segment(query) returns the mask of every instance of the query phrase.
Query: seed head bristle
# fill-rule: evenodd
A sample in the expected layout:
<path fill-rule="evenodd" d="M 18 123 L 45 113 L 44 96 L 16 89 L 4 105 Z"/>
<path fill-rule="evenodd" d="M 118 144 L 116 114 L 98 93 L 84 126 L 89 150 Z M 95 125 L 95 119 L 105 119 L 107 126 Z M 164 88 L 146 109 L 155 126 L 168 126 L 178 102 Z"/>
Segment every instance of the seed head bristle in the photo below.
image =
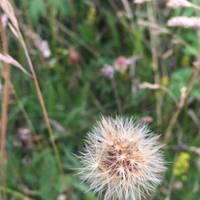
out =
<path fill-rule="evenodd" d="M 145 126 L 135 122 L 133 120 L 120 117 L 112 118 L 106 118 L 102 117 L 102 118 L 88 135 L 86 142 L 85 148 L 80 158 L 82 165 L 80 172 L 82 180 L 87 182 L 93 191 L 100 194 L 104 193 L 104 199 L 107 200 L 114 198 L 123 199 L 129 199 L 127 198 L 136 199 L 150 193 L 161 181 L 163 172 L 165 171 L 164 159 L 160 151 L 161 145 L 158 144 L 158 136 L 154 136 Z"/>

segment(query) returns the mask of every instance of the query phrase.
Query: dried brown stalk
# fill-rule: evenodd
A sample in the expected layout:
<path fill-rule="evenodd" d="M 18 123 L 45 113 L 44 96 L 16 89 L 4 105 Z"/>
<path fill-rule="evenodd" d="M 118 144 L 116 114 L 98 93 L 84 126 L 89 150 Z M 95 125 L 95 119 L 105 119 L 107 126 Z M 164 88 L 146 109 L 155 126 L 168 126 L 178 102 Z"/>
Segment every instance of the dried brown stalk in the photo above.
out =
<path fill-rule="evenodd" d="M 47 127 L 50 139 L 54 152 L 57 163 L 61 173 L 63 173 L 63 170 L 61 161 L 58 149 L 54 139 L 53 133 L 47 111 L 43 97 L 40 87 L 38 79 L 30 57 L 29 54 L 26 44 L 24 40 L 21 32 L 19 26 L 14 10 L 9 0 L 0 0 L 0 7 L 8 18 L 8 25 L 13 34 L 14 34 L 22 46 L 24 50 L 26 58 L 27 59 L 30 70 L 34 83 L 39 101 L 39 102 L 41 106 L 44 117 L 45 122 Z"/>
<path fill-rule="evenodd" d="M 5 81 L 3 89 L 3 96 L 2 105 L 1 122 L 1 130 L 0 147 L 0 153 L 4 158 L 5 160 L 6 156 L 6 152 L 5 148 L 6 144 L 6 137 L 8 118 L 8 111 L 9 103 L 10 89 L 9 84 L 10 86 L 10 66 L 7 62 L 5 65 L 4 77 Z M 6 29 L 1 21 L 0 22 L 1 35 L 2 49 L 4 54 L 8 54 L 7 38 L 5 29 Z"/>

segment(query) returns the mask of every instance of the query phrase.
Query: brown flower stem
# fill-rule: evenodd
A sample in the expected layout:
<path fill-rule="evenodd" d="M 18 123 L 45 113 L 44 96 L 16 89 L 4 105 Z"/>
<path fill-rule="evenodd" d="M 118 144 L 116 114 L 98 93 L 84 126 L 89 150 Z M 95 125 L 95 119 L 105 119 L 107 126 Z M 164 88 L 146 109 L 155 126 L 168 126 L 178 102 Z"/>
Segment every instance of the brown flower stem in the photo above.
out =
<path fill-rule="evenodd" d="M 9 105 L 10 89 L 10 66 L 9 64 L 5 64 L 4 78 L 5 80 L 3 90 L 2 108 L 1 117 L 1 128 L 0 147 L 0 153 L 3 158 L 4 158 L 4 162 L 6 159 L 6 137 L 8 118 L 8 109 Z M 2 22 L 0 22 L 1 36 L 2 48 L 3 54 L 8 54 L 8 50 L 7 41 L 6 31 L 4 26 Z"/>

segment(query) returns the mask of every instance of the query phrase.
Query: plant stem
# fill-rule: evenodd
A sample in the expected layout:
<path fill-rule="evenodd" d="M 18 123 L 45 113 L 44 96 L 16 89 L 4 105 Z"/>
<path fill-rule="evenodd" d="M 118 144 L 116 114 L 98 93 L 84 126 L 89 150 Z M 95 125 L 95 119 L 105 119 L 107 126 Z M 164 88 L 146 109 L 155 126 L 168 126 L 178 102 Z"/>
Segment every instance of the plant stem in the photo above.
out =
<path fill-rule="evenodd" d="M 0 191 L 4 192 L 11 195 L 17 199 L 27 200 L 31 200 L 28 196 L 24 196 L 26 195 L 20 193 L 20 192 L 15 191 L 11 189 L 0 186 Z"/>
<path fill-rule="evenodd" d="M 46 107 L 41 90 L 39 84 L 36 73 L 34 68 L 25 43 L 23 38 L 21 34 L 21 39 L 20 41 L 24 50 L 29 66 L 33 79 L 37 94 L 42 110 L 44 117 L 45 123 L 46 123 L 51 143 L 54 151 L 55 156 L 59 169 L 62 175 L 64 173 L 63 170 L 61 159 L 59 153 L 59 151 L 55 142 L 52 129 L 51 126 L 47 111 Z"/>
<path fill-rule="evenodd" d="M 170 139 L 172 134 L 173 129 L 183 109 L 187 103 L 192 90 L 194 86 L 195 86 L 199 79 L 200 71 L 200 57 L 199 59 L 197 65 L 194 70 L 191 76 L 191 79 L 189 85 L 188 85 L 185 97 L 182 99 L 180 99 L 179 104 L 178 102 L 177 107 L 173 115 L 172 116 L 168 126 L 166 130 L 165 136 L 164 139 L 165 143 L 169 142 Z"/>
<path fill-rule="evenodd" d="M 0 153 L 5 160 L 6 160 L 6 136 L 8 120 L 8 109 L 9 105 L 10 89 L 10 66 L 9 64 L 5 64 L 4 78 L 5 80 L 3 90 L 2 108 L 1 119 L 1 130 L 0 147 Z M 8 54 L 8 50 L 7 41 L 6 31 L 4 26 L 2 22 L 0 22 L 1 35 L 1 39 L 2 45 L 3 54 Z"/>
<path fill-rule="evenodd" d="M 154 74 L 154 80 L 155 84 L 160 84 L 159 63 L 158 65 L 158 38 L 155 34 L 151 27 L 149 28 L 150 34 L 150 41 L 152 57 L 152 67 Z M 157 125 L 160 125 L 162 122 L 162 112 L 161 108 L 162 102 L 162 98 L 160 94 L 161 93 L 156 92 L 155 94 L 156 100 L 156 113 Z M 156 23 L 155 14 L 154 3 L 156 2 L 152 2 L 152 4 L 149 8 L 148 6 L 148 15 L 149 19 L 152 23 Z"/>

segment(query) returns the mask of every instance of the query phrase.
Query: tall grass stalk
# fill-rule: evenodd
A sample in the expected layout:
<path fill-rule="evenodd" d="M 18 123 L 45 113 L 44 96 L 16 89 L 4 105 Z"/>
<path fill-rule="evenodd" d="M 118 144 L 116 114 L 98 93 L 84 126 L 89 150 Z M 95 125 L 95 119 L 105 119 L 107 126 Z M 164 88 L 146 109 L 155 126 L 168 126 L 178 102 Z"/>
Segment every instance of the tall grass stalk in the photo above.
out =
<path fill-rule="evenodd" d="M 59 153 L 59 151 L 54 139 L 53 133 L 47 111 L 43 96 L 40 88 L 38 79 L 30 57 L 28 51 L 28 50 L 25 43 L 23 38 L 21 34 L 21 38 L 20 41 L 24 50 L 26 58 L 27 58 L 28 63 L 33 79 L 37 94 L 38 98 L 39 101 L 41 106 L 44 117 L 45 122 L 47 126 L 48 131 L 50 139 L 54 152 L 57 163 L 61 173 L 63 173 L 63 169 L 61 159 Z"/>
<path fill-rule="evenodd" d="M 3 94 L 2 104 L 1 121 L 1 129 L 0 148 L 0 154 L 4 159 L 3 163 L 6 159 L 6 148 L 5 150 L 6 144 L 6 136 L 8 120 L 8 109 L 9 105 L 10 89 L 10 66 L 7 62 L 5 65 L 4 75 L 4 79 Z M 0 22 L 1 36 L 2 48 L 3 54 L 8 54 L 7 38 L 6 33 L 6 27 L 2 24 L 4 23 Z"/>
<path fill-rule="evenodd" d="M 50 139 L 54 152 L 57 163 L 61 173 L 63 173 L 63 171 L 60 157 L 59 153 L 58 148 L 55 142 L 52 129 L 50 123 L 47 110 L 45 104 L 42 93 L 40 88 L 38 79 L 30 57 L 29 54 L 26 44 L 24 40 L 21 32 L 19 26 L 18 21 L 15 15 L 14 10 L 11 4 L 8 0 L 1 0 L 0 2 L 0 6 L 10 21 L 9 22 L 9 27 L 11 31 L 15 36 L 22 46 L 28 63 L 33 80 L 36 90 L 40 105 L 41 105 L 42 110 L 44 117 L 45 122 L 47 127 Z"/>

